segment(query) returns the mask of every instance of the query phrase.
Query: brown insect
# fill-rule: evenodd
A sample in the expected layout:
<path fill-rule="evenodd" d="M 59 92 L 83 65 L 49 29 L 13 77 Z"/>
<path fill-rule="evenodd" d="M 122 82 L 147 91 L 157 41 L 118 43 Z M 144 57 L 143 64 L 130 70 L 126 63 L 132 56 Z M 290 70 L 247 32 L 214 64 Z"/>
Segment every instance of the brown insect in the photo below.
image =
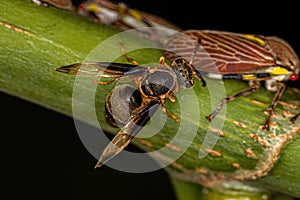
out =
<path fill-rule="evenodd" d="M 165 43 L 169 37 L 177 31 L 181 30 L 179 27 L 168 21 L 164 19 L 151 14 L 134 9 L 130 7 L 124 3 L 120 2 L 118 3 L 106 0 L 90 0 L 84 1 L 78 5 L 74 5 L 71 0 L 30 0 L 35 3 L 46 7 L 50 5 L 63 9 L 76 11 L 80 15 L 87 17 L 93 20 L 94 22 L 113 26 L 123 30 L 136 29 L 135 32 L 141 36 L 145 37 L 149 39 L 159 41 L 157 42 Z"/>
<path fill-rule="evenodd" d="M 270 119 L 274 111 L 276 104 L 283 93 L 286 87 L 284 82 L 289 80 L 294 81 L 298 80 L 299 68 L 299 58 L 289 44 L 282 39 L 272 36 L 265 36 L 249 34 L 242 34 L 218 31 L 202 30 L 188 30 L 176 35 L 167 42 L 166 46 L 167 50 L 165 53 L 166 58 L 174 59 L 173 51 L 177 55 L 186 56 L 192 47 L 194 42 L 201 39 L 201 49 L 195 57 L 193 64 L 198 71 L 204 76 L 220 79 L 231 79 L 249 81 L 250 87 L 241 92 L 228 97 L 223 98 L 213 113 L 205 118 L 210 121 L 216 116 L 221 109 L 223 105 L 237 98 L 259 90 L 261 81 L 265 81 L 265 89 L 276 92 L 275 96 L 271 104 L 267 109 L 268 115 L 265 123 L 262 129 L 269 130 L 270 126 Z M 294 117 L 290 120 L 295 121 L 299 114 Z"/>
<path fill-rule="evenodd" d="M 171 65 L 166 64 L 164 56 L 160 58 L 157 66 L 153 67 L 140 66 L 136 61 L 126 55 L 122 45 L 121 48 L 123 54 L 127 61 L 131 62 L 132 64 L 101 62 L 91 62 L 77 63 L 70 65 L 57 68 L 57 71 L 70 75 L 87 76 L 94 78 L 108 78 L 109 80 L 102 81 L 101 79 L 97 82 L 100 84 L 109 84 L 123 77 L 134 79 L 135 87 L 126 85 L 115 87 L 107 97 L 105 109 L 108 122 L 114 126 L 120 125 L 122 126 L 120 130 L 104 150 L 95 167 L 99 167 L 123 150 L 148 122 L 155 111 L 160 107 L 167 114 L 179 123 L 179 119 L 175 115 L 167 111 L 163 103 L 168 99 L 172 102 L 176 101 L 174 94 L 181 88 L 191 88 L 194 84 L 194 78 L 201 80 L 204 87 L 206 84 L 204 80 L 192 64 L 195 54 L 199 48 L 201 40 L 197 40 L 189 61 L 183 58 L 179 57 L 174 60 Z"/>
<path fill-rule="evenodd" d="M 105 0 L 91 0 L 81 3 L 77 8 L 77 12 L 81 15 L 91 18 L 94 22 L 114 26 L 123 30 L 136 29 L 136 32 L 140 35 L 146 37 L 150 39 L 159 41 L 163 43 L 175 32 L 180 30 L 180 28 L 164 19 L 132 8 L 125 4 L 121 2 L 117 3 Z M 144 29 L 137 29 L 139 28 L 146 28 Z"/>

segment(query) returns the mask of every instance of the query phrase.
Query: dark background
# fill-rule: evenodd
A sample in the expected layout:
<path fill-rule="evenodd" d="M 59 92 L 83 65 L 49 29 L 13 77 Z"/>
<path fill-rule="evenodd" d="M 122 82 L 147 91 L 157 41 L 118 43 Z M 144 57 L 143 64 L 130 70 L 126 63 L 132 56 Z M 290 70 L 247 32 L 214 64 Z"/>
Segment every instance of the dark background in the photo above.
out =
<path fill-rule="evenodd" d="M 175 196 L 167 175 L 163 170 L 142 174 L 132 174 L 116 171 L 105 166 L 98 170 L 92 170 L 96 160 L 89 154 L 80 141 L 74 126 L 73 119 L 6 94 L 0 92 L 2 127 L 0 145 L 0 156 L 1 195 L 8 194 L 11 198 L 16 197 L 23 198 L 44 199 L 48 197 L 52 199 L 131 199 L 163 199 L 174 200 Z M 188 0 L 177 2 L 164 0 L 154 1 L 125 0 L 131 7 L 160 16 L 178 25 L 184 29 L 208 29 L 228 31 L 243 33 L 253 33 L 265 35 L 276 35 L 285 39 L 293 46 L 296 52 L 300 55 L 299 24 L 298 5 L 283 1 L 279 4 L 274 1 L 270 4 L 263 5 L 262 2 L 241 1 L 237 4 L 231 4 L 227 1 L 220 2 L 214 1 L 196 1 Z M 299 82 L 292 84 L 288 83 L 289 86 L 297 86 Z M 131 149 L 139 151 L 131 145 Z"/>

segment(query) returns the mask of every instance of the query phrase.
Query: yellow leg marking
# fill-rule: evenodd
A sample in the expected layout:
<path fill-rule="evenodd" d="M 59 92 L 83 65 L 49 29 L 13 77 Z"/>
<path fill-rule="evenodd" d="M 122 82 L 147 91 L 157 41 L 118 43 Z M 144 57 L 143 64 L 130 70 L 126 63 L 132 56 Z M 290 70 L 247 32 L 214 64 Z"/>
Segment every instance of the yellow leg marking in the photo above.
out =
<path fill-rule="evenodd" d="M 162 104 L 161 105 L 163 112 L 164 112 L 168 115 L 173 119 L 177 122 L 175 123 L 179 123 L 180 121 L 180 120 L 177 116 L 170 112 L 166 110 L 165 106 Z"/>
<path fill-rule="evenodd" d="M 118 79 L 114 79 L 112 80 L 107 81 L 93 80 L 93 82 L 97 84 L 106 85 L 110 84 Z"/>
<path fill-rule="evenodd" d="M 172 103 L 175 103 L 176 101 L 176 99 L 173 93 L 169 95 L 168 98 Z"/>

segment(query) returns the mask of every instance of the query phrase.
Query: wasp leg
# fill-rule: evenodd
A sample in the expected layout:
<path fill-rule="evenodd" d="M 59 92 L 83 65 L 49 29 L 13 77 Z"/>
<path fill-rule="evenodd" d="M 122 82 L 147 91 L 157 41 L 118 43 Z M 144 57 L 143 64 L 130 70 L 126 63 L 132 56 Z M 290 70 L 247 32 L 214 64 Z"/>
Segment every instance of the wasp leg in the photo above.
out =
<path fill-rule="evenodd" d="M 113 82 L 119 80 L 117 79 L 114 79 L 106 81 L 97 80 L 93 80 L 93 82 L 97 83 L 95 84 L 107 85 L 113 83 Z"/>
<path fill-rule="evenodd" d="M 167 110 L 165 106 L 163 105 L 165 104 L 161 104 L 161 107 L 163 111 L 164 112 L 168 115 L 178 123 L 180 122 L 180 118 L 179 118 L 174 114 L 168 111 Z M 173 103 L 175 103 L 176 99 L 173 92 L 171 92 L 168 97 L 169 100 Z"/>
<path fill-rule="evenodd" d="M 168 97 L 169 100 L 173 103 L 177 102 L 176 101 L 176 100 L 175 96 L 173 92 L 170 92 L 169 96 Z"/>
<path fill-rule="evenodd" d="M 282 95 L 286 87 L 285 84 L 281 83 L 276 83 L 277 87 L 277 92 L 270 106 L 269 106 L 267 110 L 268 114 L 266 121 L 263 127 L 261 127 L 265 130 L 269 130 L 270 128 L 270 119 L 274 111 L 274 109 L 278 101 Z"/>
<path fill-rule="evenodd" d="M 208 116 L 204 117 L 209 121 L 211 121 L 219 112 L 224 104 L 228 103 L 228 102 L 236 99 L 236 98 L 244 96 L 250 93 L 257 92 L 260 87 L 260 86 L 259 82 L 254 82 L 252 86 L 249 88 L 241 92 L 236 94 L 222 99 L 221 101 L 214 112 Z"/>
<path fill-rule="evenodd" d="M 291 122 L 294 123 L 295 123 L 296 119 L 300 116 L 300 111 L 299 113 L 295 115 L 295 116 L 290 119 Z"/>
<path fill-rule="evenodd" d="M 119 45 L 120 45 L 120 49 L 122 53 L 122 54 L 126 60 L 126 61 L 130 62 L 134 65 L 138 66 L 140 64 L 138 62 L 131 58 L 127 56 L 126 52 L 124 48 L 124 44 L 120 42 Z"/>
<path fill-rule="evenodd" d="M 162 104 L 161 103 L 161 107 L 163 111 L 164 112 L 173 119 L 174 119 L 176 123 L 179 123 L 180 122 L 180 118 L 179 118 L 174 114 L 171 112 L 167 111 L 166 107 Z"/>

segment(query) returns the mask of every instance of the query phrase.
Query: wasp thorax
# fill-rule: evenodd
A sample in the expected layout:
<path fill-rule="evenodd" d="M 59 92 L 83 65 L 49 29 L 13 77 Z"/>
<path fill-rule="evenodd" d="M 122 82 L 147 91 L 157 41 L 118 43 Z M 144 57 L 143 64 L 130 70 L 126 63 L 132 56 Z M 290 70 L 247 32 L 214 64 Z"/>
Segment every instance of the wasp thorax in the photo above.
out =
<path fill-rule="evenodd" d="M 170 72 L 171 71 L 164 71 L 156 70 L 152 72 L 145 77 L 141 84 L 141 89 L 144 94 L 144 95 L 158 97 L 158 96 L 166 94 L 170 92 L 174 89 L 175 85 L 174 86 L 175 83 L 174 78 Z"/>
<path fill-rule="evenodd" d="M 142 102 L 142 96 L 138 89 L 132 87 L 132 86 L 124 84 L 125 85 L 120 85 L 114 88 L 108 96 L 107 95 L 106 103 L 105 107 L 106 115 L 105 114 L 106 119 L 111 125 L 120 127 L 126 124 L 130 119 L 133 113 L 137 108 L 141 106 Z"/>
<path fill-rule="evenodd" d="M 193 86 L 194 85 L 193 72 L 193 66 L 186 61 L 186 60 L 182 58 L 178 58 L 173 61 L 172 66 L 178 78 L 178 81 L 180 86 L 185 88 L 189 88 Z"/>

